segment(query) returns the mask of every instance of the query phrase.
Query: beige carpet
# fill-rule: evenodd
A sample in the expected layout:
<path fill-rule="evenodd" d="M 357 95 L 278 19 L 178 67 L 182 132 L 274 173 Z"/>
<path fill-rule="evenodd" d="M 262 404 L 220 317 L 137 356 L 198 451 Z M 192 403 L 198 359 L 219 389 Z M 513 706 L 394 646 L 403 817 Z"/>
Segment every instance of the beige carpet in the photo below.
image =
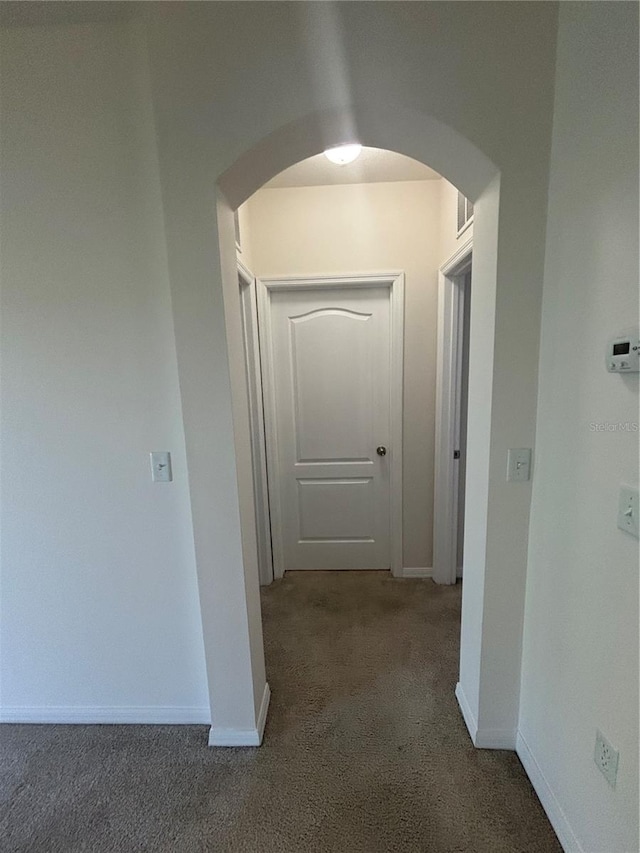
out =
<path fill-rule="evenodd" d="M 262 593 L 268 675 L 273 695 L 264 744 L 261 749 L 207 749 L 207 727 L 97 726 L 5 726 L 0 728 L 0 845 L 4 853 L 135 851 L 204 851 L 268 853 L 426 851 L 556 853 L 560 847 L 514 753 L 473 749 L 459 714 L 453 692 L 457 676 L 460 587 L 438 587 L 428 580 L 394 580 L 385 573 L 292 573 Z"/>

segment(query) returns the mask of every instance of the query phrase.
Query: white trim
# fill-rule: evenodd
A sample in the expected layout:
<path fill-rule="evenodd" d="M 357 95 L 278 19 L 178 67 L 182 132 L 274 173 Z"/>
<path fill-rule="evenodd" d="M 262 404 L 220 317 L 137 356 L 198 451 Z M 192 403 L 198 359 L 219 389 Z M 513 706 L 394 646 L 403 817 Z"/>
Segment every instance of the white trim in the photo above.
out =
<path fill-rule="evenodd" d="M 458 246 L 454 252 L 440 267 L 439 272 L 446 276 L 460 275 L 467 271 L 471 263 L 470 255 L 472 254 L 473 246 L 473 237 L 472 235 Z"/>
<path fill-rule="evenodd" d="M 268 469 L 272 472 L 268 482 L 271 525 L 274 578 L 281 578 L 284 573 L 284 551 L 282 539 L 282 516 L 277 439 L 276 430 L 268 425 L 274 425 L 276 409 L 271 325 L 269 321 L 270 292 L 293 290 L 363 288 L 380 287 L 389 289 L 391 318 L 391 368 L 390 467 L 391 533 L 390 554 L 392 575 L 402 577 L 403 529 L 402 503 L 403 497 L 402 482 L 404 310 L 404 273 L 399 271 L 346 275 L 315 275 L 256 278 L 257 300 L 261 362 L 263 366 L 263 395 Z"/>
<path fill-rule="evenodd" d="M 402 571 L 402 578 L 432 578 L 433 574 L 433 569 L 430 567 L 405 567 Z"/>
<path fill-rule="evenodd" d="M 257 729 L 259 737 L 259 743 L 261 744 L 263 739 L 270 702 L 271 694 L 269 683 L 265 681 L 265 685 L 257 720 Z"/>
<path fill-rule="evenodd" d="M 235 241 L 236 251 L 242 253 L 241 239 L 242 239 L 241 235 L 239 215 L 239 209 L 233 210 L 234 222 L 234 227 Z"/>
<path fill-rule="evenodd" d="M 466 232 L 469 227 L 473 225 L 474 217 L 473 213 L 470 218 L 466 220 L 462 227 L 458 230 L 456 234 L 456 238 L 458 239 Z"/>
<path fill-rule="evenodd" d="M 457 682 L 455 690 L 455 695 L 472 742 L 475 748 L 515 750 L 516 734 L 515 730 L 499 729 L 480 729 L 460 682 Z"/>
<path fill-rule="evenodd" d="M 8 706 L 0 709 L 0 723 L 49 724 L 100 724 L 183 725 L 210 724 L 211 716 L 209 707 L 167 706 Z"/>
<path fill-rule="evenodd" d="M 455 568 L 457 549 L 457 501 L 458 461 L 452 456 L 457 442 L 458 352 L 460 305 L 460 292 L 442 272 L 439 279 L 436 398 L 436 423 L 434 473 L 434 513 L 433 522 L 434 550 L 433 557 L 435 582 L 443 584 L 455 583 Z"/>
<path fill-rule="evenodd" d="M 216 746 L 221 747 L 257 747 L 261 745 L 263 738 L 271 695 L 269 684 L 265 683 L 263 694 L 255 728 L 251 729 L 237 729 L 211 726 L 208 743 L 210 747 Z"/>
<path fill-rule="evenodd" d="M 478 728 L 476 719 L 472 711 L 460 682 L 457 682 L 455 690 L 455 695 L 457 700 L 466 726 L 473 744 L 475 747 Z"/>
<path fill-rule="evenodd" d="M 387 270 L 385 271 L 373 271 L 366 273 L 356 272 L 337 275 L 315 274 L 293 275 L 275 275 L 257 278 L 258 283 L 263 283 L 268 289 L 276 291 L 289 290 L 328 288 L 341 289 L 347 286 L 351 288 L 389 287 L 400 277 L 404 278 L 404 272 L 400 270 Z"/>
<path fill-rule="evenodd" d="M 237 270 L 239 274 L 242 278 L 245 284 L 251 284 L 255 280 L 255 276 L 241 260 L 238 257 L 236 260 Z"/>
<path fill-rule="evenodd" d="M 269 425 L 275 423 L 276 402 L 275 397 L 275 385 L 272 379 L 274 371 L 269 316 L 269 289 L 262 279 L 257 278 L 256 283 L 257 304 L 260 356 L 263 367 L 263 398 L 267 468 L 272 472 L 268 481 L 274 580 L 284 576 L 284 548 L 282 538 L 282 511 L 280 498 L 278 452 L 276 429 L 270 429 Z"/>
<path fill-rule="evenodd" d="M 391 574 L 397 577 L 402 577 L 403 557 L 403 422 L 404 400 L 404 287 L 405 279 L 403 271 L 392 276 L 389 281 L 391 318 L 391 358 L 390 373 L 391 379 L 390 424 L 391 446 L 390 462 L 391 466 L 390 486 L 391 556 Z"/>
<path fill-rule="evenodd" d="M 516 740 L 516 752 L 559 840 L 565 853 L 584 853 L 584 850 L 577 838 L 558 800 L 523 735 L 518 730 Z"/>
<path fill-rule="evenodd" d="M 436 396 L 436 417 L 433 532 L 434 552 L 433 557 L 434 581 L 443 584 L 455 584 L 457 577 L 457 560 L 458 460 L 453 457 L 459 441 L 460 360 L 462 351 L 463 313 L 464 296 L 462 278 L 471 265 L 473 242 L 471 237 L 461 245 L 439 270 L 438 298 Z"/>
<path fill-rule="evenodd" d="M 261 741 L 257 729 L 240 729 L 217 727 L 212 726 L 210 730 L 208 742 L 208 747 L 257 747 L 261 745 Z"/>
<path fill-rule="evenodd" d="M 260 584 L 269 585 L 274 579 L 269 500 L 264 418 L 263 388 L 259 341 L 256 288 L 256 279 L 252 272 L 238 259 L 237 266 L 239 279 L 244 353 L 248 388 L 249 423 L 251 434 L 251 449 L 254 492 L 259 573 Z"/>
<path fill-rule="evenodd" d="M 476 748 L 514 751 L 516 742 L 516 731 L 508 729 L 479 729 L 477 731 L 475 743 Z"/>

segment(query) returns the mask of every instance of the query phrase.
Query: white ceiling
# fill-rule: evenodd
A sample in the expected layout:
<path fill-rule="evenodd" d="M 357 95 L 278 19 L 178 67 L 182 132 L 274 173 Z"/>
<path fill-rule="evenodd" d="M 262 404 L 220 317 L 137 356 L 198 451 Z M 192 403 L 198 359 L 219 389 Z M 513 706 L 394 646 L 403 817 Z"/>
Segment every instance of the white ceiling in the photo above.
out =
<path fill-rule="evenodd" d="M 342 166 L 331 163 L 324 155 L 320 154 L 297 163 L 275 176 L 272 180 L 265 184 L 263 188 L 279 188 L 381 182 L 438 180 L 441 175 L 420 162 L 395 152 L 364 146 L 360 155 L 353 163 Z"/>

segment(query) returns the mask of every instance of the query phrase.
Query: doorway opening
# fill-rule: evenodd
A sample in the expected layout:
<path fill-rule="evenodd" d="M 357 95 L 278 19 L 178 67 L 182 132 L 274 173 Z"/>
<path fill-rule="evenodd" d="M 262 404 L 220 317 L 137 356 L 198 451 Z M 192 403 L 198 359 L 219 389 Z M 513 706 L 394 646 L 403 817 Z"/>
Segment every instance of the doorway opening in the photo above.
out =
<path fill-rule="evenodd" d="M 469 324 L 463 274 L 470 280 L 471 221 L 459 235 L 457 190 L 432 169 L 394 152 L 363 148 L 363 160 L 348 167 L 328 165 L 321 155 L 294 165 L 252 195 L 234 216 L 253 466 L 259 574 L 263 585 L 293 569 L 387 569 L 396 577 L 433 577 L 438 583 L 455 583 L 462 566 L 466 401 L 466 369 Z M 439 426 L 443 421 L 443 407 L 454 414 L 456 461 L 451 467 L 440 464 Z M 445 573 L 435 557 L 435 543 L 449 532 L 458 543 L 453 569 Z M 455 284 L 457 298 L 443 309 L 443 273 Z M 435 512 L 444 499 L 460 510 L 444 518 Z M 459 372 L 446 387 L 441 380 L 451 368 Z M 455 246 L 455 269 L 447 258 Z M 461 248 L 468 249 L 463 270 Z"/>
<path fill-rule="evenodd" d="M 498 246 L 501 176 L 495 164 L 468 139 L 433 116 L 396 105 L 367 103 L 308 113 L 274 130 L 243 151 L 218 176 L 214 223 L 220 240 L 211 242 L 204 215 L 202 229 L 192 243 L 201 249 L 202 273 L 207 283 L 200 302 L 191 299 L 189 287 L 175 289 L 174 311 L 189 471 L 194 537 L 211 706 L 215 713 L 209 744 L 257 744 L 261 739 L 270 693 L 265 671 L 258 568 L 258 553 L 245 360 L 240 307 L 234 215 L 257 190 L 290 165 L 344 141 L 350 127 L 364 143 L 404 154 L 432 167 L 451 180 L 474 203 L 474 260 L 469 363 L 469 403 L 475 413 L 468 428 L 465 521 L 465 581 L 462 598 L 459 699 L 473 742 L 497 712 L 494 705 L 480 705 L 481 693 L 495 682 L 495 666 L 504 668 L 501 657 L 488 642 L 504 603 L 502 572 L 486 573 L 494 542 L 487 534 L 494 520 L 490 498 L 496 489 L 492 436 L 499 424 L 494 399 L 497 324 Z M 515 675 L 498 693 L 505 720 L 517 713 L 519 683 Z M 404 575 L 430 568 L 405 562 Z M 234 671 L 233 681 L 219 674 Z M 338 273 L 361 271 L 340 267 Z M 405 419 L 405 483 L 407 466 Z M 218 440 L 211 442 L 212 425 Z"/>

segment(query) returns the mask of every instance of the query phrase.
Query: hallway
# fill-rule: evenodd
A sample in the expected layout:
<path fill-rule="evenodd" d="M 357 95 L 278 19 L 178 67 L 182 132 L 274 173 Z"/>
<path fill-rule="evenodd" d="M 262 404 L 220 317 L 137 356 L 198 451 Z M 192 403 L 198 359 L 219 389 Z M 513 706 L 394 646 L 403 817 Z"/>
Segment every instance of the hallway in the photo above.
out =
<path fill-rule="evenodd" d="M 514 752 L 473 749 L 454 699 L 458 660 L 460 587 L 443 587 L 426 580 L 394 580 L 385 572 L 297 572 L 262 591 L 267 665 L 272 697 L 264 744 L 260 749 L 207 749 L 205 727 L 119 726 L 3 726 L 0 747 L 0 830 L 6 853 L 93 851 L 157 851 L 271 853 L 338 851 L 346 853 L 420 852 L 447 853 L 550 853 L 561 849 Z"/>

